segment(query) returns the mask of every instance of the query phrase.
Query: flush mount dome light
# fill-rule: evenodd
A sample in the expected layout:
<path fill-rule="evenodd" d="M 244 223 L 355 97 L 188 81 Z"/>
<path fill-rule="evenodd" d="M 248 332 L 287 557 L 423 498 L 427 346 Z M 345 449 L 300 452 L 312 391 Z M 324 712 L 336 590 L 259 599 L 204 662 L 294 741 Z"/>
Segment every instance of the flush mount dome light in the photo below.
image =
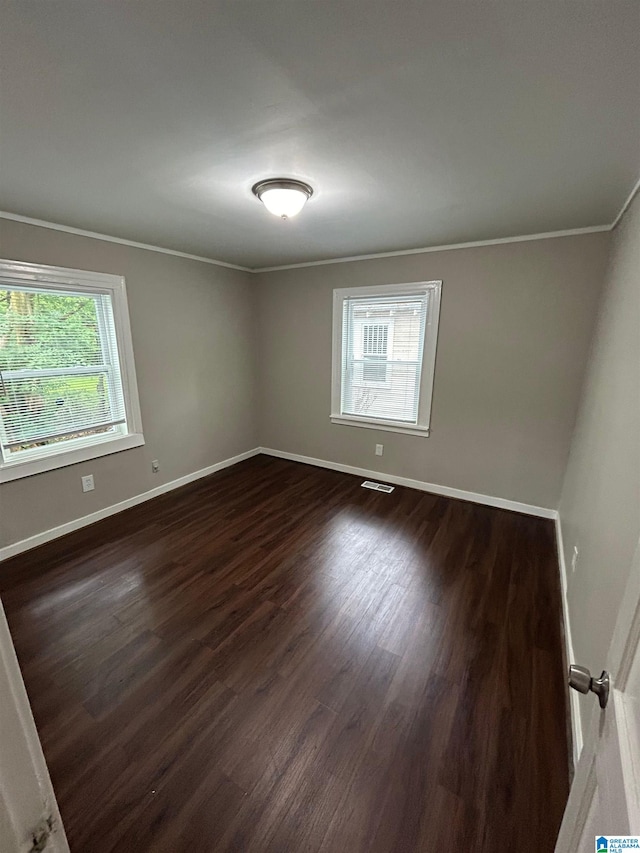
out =
<path fill-rule="evenodd" d="M 269 212 L 285 220 L 298 214 L 313 193 L 312 187 L 301 181 L 277 178 L 260 181 L 251 188 L 253 193 L 265 206 Z"/>

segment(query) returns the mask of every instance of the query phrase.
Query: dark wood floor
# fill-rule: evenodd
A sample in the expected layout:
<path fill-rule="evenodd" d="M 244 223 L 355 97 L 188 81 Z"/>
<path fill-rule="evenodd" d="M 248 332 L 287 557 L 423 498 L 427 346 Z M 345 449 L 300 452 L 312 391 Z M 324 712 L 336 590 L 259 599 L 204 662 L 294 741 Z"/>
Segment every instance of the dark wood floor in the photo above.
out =
<path fill-rule="evenodd" d="M 569 787 L 557 572 L 552 522 L 399 488 L 389 495 L 363 490 L 358 478 L 266 457 L 258 457 L 2 564 L 0 588 L 73 853 L 231 851 L 353 853 L 488 851 L 551 853 Z"/>

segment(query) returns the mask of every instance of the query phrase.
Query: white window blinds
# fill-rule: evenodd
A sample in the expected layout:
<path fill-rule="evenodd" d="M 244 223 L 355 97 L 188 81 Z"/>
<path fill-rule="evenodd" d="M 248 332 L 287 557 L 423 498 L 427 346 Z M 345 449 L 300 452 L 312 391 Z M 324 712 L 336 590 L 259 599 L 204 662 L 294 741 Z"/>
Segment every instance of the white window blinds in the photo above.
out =
<path fill-rule="evenodd" d="M 343 301 L 342 331 L 341 398 L 341 414 L 366 419 L 375 419 L 409 425 L 416 425 L 418 420 L 425 331 L 429 306 L 429 291 L 415 294 L 384 296 L 345 297 Z"/>
<path fill-rule="evenodd" d="M 0 291 L 0 436 L 3 454 L 7 458 L 69 440 L 112 434 L 127 423 L 111 293 L 71 291 L 23 285 L 3 285 Z"/>

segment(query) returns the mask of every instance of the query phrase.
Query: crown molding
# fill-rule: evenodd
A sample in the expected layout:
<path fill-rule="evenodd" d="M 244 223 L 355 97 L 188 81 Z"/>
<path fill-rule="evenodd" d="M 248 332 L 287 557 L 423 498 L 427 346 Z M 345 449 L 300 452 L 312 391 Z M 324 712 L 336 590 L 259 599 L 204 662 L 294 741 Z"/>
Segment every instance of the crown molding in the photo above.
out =
<path fill-rule="evenodd" d="M 611 226 L 611 230 L 615 229 L 631 204 L 634 198 L 640 189 L 640 179 L 639 177 L 635 184 L 617 216 L 616 217 Z"/>
<path fill-rule="evenodd" d="M 599 225 L 587 227 L 534 234 L 442 245 L 386 252 L 359 255 L 259 268 L 253 268 L 253 272 L 260 273 L 350 262 L 446 251 L 490 246 L 555 238 L 567 237 L 602 232 L 611 231 L 611 225 Z"/>
<path fill-rule="evenodd" d="M 185 253 L 180 251 L 134 241 L 100 233 L 33 218 L 5 211 L 0 211 L 0 218 L 40 227 L 113 243 L 174 256 L 244 272 L 255 272 L 253 269 L 211 258 Z"/>
<path fill-rule="evenodd" d="M 406 256 L 418 254 L 475 248 L 514 243 L 575 236 L 611 231 L 616 228 L 640 189 L 640 177 L 612 223 L 587 227 L 507 237 L 432 246 L 410 249 L 333 258 L 289 264 L 260 267 L 246 267 L 211 258 L 185 253 L 180 251 L 138 242 L 12 213 L 0 210 L 0 219 L 6 219 L 32 225 L 123 245 L 166 254 L 254 274 L 368 260 Z"/>

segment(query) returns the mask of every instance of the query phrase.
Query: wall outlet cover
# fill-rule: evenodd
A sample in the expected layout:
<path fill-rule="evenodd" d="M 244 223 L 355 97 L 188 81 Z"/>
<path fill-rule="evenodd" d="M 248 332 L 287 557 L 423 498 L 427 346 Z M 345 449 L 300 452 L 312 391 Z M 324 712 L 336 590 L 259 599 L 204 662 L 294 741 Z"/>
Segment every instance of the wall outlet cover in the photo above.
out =
<path fill-rule="evenodd" d="M 83 492 L 88 492 L 94 490 L 95 486 L 94 483 L 94 479 L 93 475 L 86 475 L 81 478 Z"/>

